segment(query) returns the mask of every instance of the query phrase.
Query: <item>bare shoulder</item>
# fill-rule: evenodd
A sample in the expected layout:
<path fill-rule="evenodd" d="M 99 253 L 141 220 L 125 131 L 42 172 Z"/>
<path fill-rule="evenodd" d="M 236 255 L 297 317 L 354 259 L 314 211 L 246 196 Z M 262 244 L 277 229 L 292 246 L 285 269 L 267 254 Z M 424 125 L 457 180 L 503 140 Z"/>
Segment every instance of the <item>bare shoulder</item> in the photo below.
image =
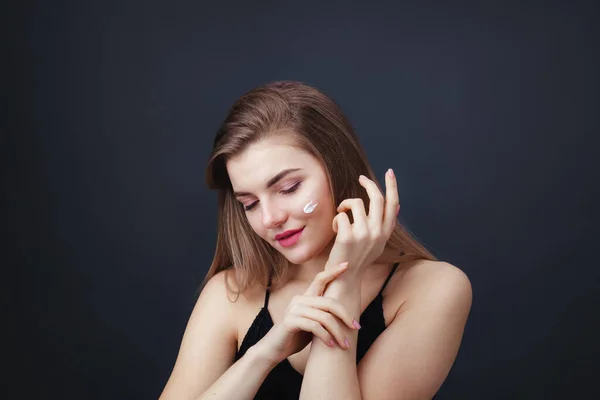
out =
<path fill-rule="evenodd" d="M 248 319 L 256 314 L 263 304 L 265 293 L 265 288 L 260 285 L 255 285 L 242 291 L 241 292 L 233 270 L 229 269 L 218 273 L 207 282 L 199 298 L 206 297 L 208 301 L 214 301 L 214 306 L 227 309 L 234 328 L 236 332 L 236 338 L 244 329 Z"/>
<path fill-rule="evenodd" d="M 237 281 L 233 270 L 229 269 L 217 273 L 208 281 L 202 290 L 198 301 L 210 301 L 222 306 L 226 306 L 234 315 L 249 306 L 251 306 L 261 299 L 265 291 L 257 285 L 240 292 L 240 287 Z"/>
<path fill-rule="evenodd" d="M 415 260 L 401 264 L 390 281 L 387 297 L 391 298 L 397 311 L 415 303 L 421 303 L 425 300 L 429 302 L 437 302 L 441 304 L 450 300 L 454 304 L 459 303 L 470 309 L 472 294 L 471 282 L 465 273 L 459 268 L 445 261 Z"/>
<path fill-rule="evenodd" d="M 400 268 L 399 272 L 390 283 L 393 287 L 393 294 L 399 301 L 399 308 L 409 306 L 413 303 L 421 303 L 425 301 L 430 304 L 437 304 L 441 307 L 445 304 L 460 305 L 470 310 L 472 298 L 472 288 L 468 276 L 459 268 L 447 262 L 441 261 L 418 260 L 408 262 Z"/>
<path fill-rule="evenodd" d="M 441 261 L 419 260 L 413 262 L 405 268 L 402 281 L 406 285 L 415 286 L 436 284 L 449 285 L 457 284 L 462 285 L 469 283 L 467 275 L 459 268 L 447 262 Z"/>
<path fill-rule="evenodd" d="M 221 375 L 229 368 L 235 355 L 237 335 L 235 303 L 230 300 L 231 295 L 228 289 L 230 272 L 224 271 L 218 273 L 209 280 L 202 289 L 187 324 L 173 370 L 160 399 L 181 398 L 195 398 L 214 382 Z"/>
<path fill-rule="evenodd" d="M 235 302 L 235 291 L 237 290 L 237 286 L 235 282 L 234 275 L 231 270 L 224 270 L 217 273 L 210 279 L 206 283 L 201 292 L 199 297 L 198 302 L 203 301 Z"/>
<path fill-rule="evenodd" d="M 231 271 L 225 270 L 217 273 L 210 279 L 206 283 L 202 289 L 197 300 L 188 325 L 193 325 L 201 314 L 204 318 L 208 315 L 213 320 L 213 324 L 217 324 L 222 328 L 226 324 L 232 327 L 235 320 L 235 293 L 231 292 L 232 284 L 235 290 L 235 283 L 231 280 Z"/>
<path fill-rule="evenodd" d="M 471 284 L 465 273 L 457 267 L 446 262 L 422 260 L 414 260 L 400 264 L 389 285 L 391 290 L 387 295 L 395 303 L 390 305 L 390 311 L 395 311 L 395 315 L 389 315 L 390 321 L 386 328 L 385 333 L 380 335 L 359 364 L 358 374 L 361 390 L 368 398 L 432 398 L 445 380 L 458 352 L 471 305 Z M 391 306 L 398 306 L 396 311 Z"/>

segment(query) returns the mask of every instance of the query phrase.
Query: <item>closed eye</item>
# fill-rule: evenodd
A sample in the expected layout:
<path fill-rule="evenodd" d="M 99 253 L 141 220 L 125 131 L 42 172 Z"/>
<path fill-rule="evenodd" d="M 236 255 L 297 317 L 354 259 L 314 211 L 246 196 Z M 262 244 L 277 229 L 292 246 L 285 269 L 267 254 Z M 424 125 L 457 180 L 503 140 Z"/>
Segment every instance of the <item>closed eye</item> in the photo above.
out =
<path fill-rule="evenodd" d="M 297 182 L 299 183 L 294 184 L 291 188 L 284 190 L 281 191 L 282 194 L 286 195 L 290 194 L 294 192 L 300 187 L 301 183 L 302 182 Z M 255 207 L 258 203 L 258 201 L 244 207 L 245 212 L 246 211 L 250 211 L 255 208 Z"/>
<path fill-rule="evenodd" d="M 282 193 L 287 194 L 289 194 L 295 192 L 299 187 L 301 183 L 302 182 L 298 182 L 295 184 L 290 188 L 282 191 Z"/>

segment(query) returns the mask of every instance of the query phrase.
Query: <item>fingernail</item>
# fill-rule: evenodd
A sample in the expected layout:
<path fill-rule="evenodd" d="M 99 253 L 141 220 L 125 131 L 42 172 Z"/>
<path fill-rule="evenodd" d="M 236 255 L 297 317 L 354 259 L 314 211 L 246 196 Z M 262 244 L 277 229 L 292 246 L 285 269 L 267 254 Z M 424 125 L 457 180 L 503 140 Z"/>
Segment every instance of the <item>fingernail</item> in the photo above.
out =
<path fill-rule="evenodd" d="M 391 178 L 395 178 L 395 176 L 393 171 L 390 167 L 390 169 L 388 169 L 388 173 Z"/>
<path fill-rule="evenodd" d="M 348 263 L 349 262 L 345 262 L 338 265 L 340 266 L 337 268 L 342 269 L 343 269 L 347 267 Z"/>
<path fill-rule="evenodd" d="M 347 350 L 348 349 L 350 348 L 350 343 L 349 345 L 348 339 L 345 339 L 344 342 L 346 346 Z"/>
<path fill-rule="evenodd" d="M 333 339 L 330 339 L 329 343 L 331 347 L 335 346 L 335 343 Z"/>
<path fill-rule="evenodd" d="M 361 326 L 357 320 L 353 320 L 353 324 L 357 329 L 361 329 Z"/>
<path fill-rule="evenodd" d="M 397 212 L 397 216 L 399 213 L 400 209 L 400 205 L 398 205 Z"/>

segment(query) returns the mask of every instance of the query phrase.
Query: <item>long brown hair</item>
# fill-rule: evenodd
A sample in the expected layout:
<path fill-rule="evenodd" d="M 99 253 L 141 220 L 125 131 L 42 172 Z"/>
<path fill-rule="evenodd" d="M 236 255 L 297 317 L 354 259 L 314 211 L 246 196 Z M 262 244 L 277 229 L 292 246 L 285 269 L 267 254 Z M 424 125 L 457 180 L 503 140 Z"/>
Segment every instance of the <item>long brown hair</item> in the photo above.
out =
<path fill-rule="evenodd" d="M 335 209 L 342 200 L 349 198 L 362 198 L 367 209 L 370 201 L 365 190 L 358 182 L 358 177 L 361 173 L 382 187 L 367 160 L 366 155 L 350 122 L 335 102 L 312 86 L 296 81 L 277 81 L 254 89 L 244 95 L 235 102 L 216 135 L 206 171 L 206 182 L 209 188 L 218 191 L 218 230 L 215 254 L 203 285 L 220 271 L 233 269 L 236 289 L 227 284 L 227 288 L 238 295 L 256 284 L 267 286 L 268 276 L 272 274 L 274 287 L 280 282 L 289 263 L 285 257 L 256 234 L 248 223 L 242 204 L 235 199 L 226 168 L 227 160 L 241 153 L 249 145 L 269 136 L 283 134 L 292 135 L 297 146 L 308 152 L 321 162 L 328 176 Z M 401 262 L 419 259 L 437 260 L 402 224 L 397 223 L 383 254 L 376 262 L 381 263 Z"/>

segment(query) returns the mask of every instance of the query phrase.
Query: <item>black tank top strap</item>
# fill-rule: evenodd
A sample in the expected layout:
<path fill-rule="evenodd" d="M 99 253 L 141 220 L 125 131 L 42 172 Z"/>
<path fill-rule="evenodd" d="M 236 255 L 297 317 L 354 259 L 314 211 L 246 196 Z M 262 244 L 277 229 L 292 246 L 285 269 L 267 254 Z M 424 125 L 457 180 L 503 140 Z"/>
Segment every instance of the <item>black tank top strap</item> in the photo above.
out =
<path fill-rule="evenodd" d="M 269 276 L 268 283 L 266 288 L 264 306 L 262 307 L 266 309 L 268 307 L 268 303 L 270 294 L 270 290 L 272 280 L 272 276 L 270 272 Z"/>
<path fill-rule="evenodd" d="M 393 275 L 399 264 L 400 263 L 395 263 L 390 273 L 386 279 L 378 295 L 382 295 L 383 292 L 389 281 Z"/>

